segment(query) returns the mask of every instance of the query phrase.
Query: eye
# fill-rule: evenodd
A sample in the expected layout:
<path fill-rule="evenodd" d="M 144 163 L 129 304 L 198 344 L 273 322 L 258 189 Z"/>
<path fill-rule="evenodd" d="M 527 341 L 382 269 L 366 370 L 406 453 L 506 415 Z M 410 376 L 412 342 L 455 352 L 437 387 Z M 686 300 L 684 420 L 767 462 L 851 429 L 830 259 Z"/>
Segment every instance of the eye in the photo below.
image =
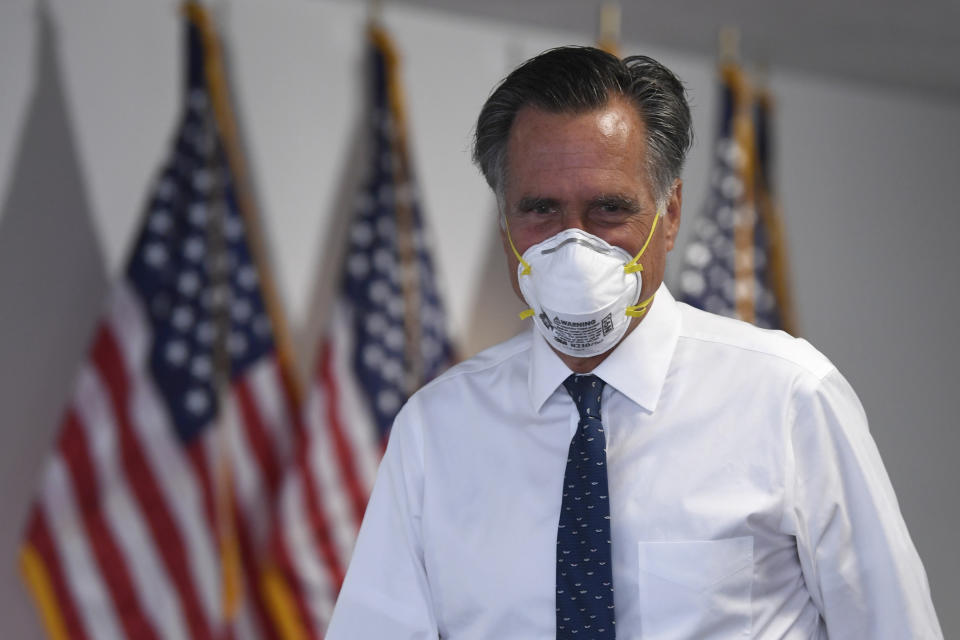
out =
<path fill-rule="evenodd" d="M 552 212 L 553 208 L 547 203 L 538 203 L 532 208 L 532 212 L 539 214 L 548 214 Z"/>
<path fill-rule="evenodd" d="M 536 197 L 522 199 L 518 204 L 517 209 L 519 213 L 528 214 L 532 214 L 538 216 L 544 216 L 556 213 L 559 209 L 558 202 L 550 198 Z"/>
<path fill-rule="evenodd" d="M 613 202 L 601 203 L 595 209 L 596 215 L 604 219 L 618 218 L 628 214 L 628 210 L 620 204 Z"/>
<path fill-rule="evenodd" d="M 611 220 L 624 218 L 637 212 L 640 208 L 634 199 L 625 196 L 613 195 L 596 198 L 592 203 L 592 208 L 596 215 L 600 216 L 605 219 Z"/>

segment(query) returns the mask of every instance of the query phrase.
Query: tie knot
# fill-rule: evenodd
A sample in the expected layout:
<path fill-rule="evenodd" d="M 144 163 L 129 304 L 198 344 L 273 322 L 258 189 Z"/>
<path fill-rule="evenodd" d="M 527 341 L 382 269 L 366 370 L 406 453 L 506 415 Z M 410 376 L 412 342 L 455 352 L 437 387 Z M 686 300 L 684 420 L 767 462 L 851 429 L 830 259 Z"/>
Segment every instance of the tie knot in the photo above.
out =
<path fill-rule="evenodd" d="M 581 419 L 591 418 L 600 419 L 600 411 L 601 395 L 606 382 L 592 374 L 584 375 L 572 374 L 562 383 L 577 406 Z"/>

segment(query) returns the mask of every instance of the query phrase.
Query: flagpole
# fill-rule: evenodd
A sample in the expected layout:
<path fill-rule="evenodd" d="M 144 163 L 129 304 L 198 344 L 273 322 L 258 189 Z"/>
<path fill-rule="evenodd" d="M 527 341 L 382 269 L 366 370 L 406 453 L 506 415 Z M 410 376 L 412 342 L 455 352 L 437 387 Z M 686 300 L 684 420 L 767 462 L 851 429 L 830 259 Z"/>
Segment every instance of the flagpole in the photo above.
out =
<path fill-rule="evenodd" d="M 597 43 L 597 47 L 615 56 L 620 56 L 621 24 L 621 10 L 620 3 L 615 1 L 606 1 L 601 4 L 599 11 L 599 25 Z"/>
<path fill-rule="evenodd" d="M 226 191 L 225 176 L 217 169 L 219 156 L 225 152 L 217 135 L 208 133 L 213 139 L 205 151 L 205 165 L 212 179 L 210 204 L 206 224 L 206 241 L 209 248 L 207 258 L 209 262 L 211 309 L 215 338 L 212 346 L 213 366 L 213 387 L 217 397 L 222 398 L 229 385 L 231 364 L 227 344 L 230 329 L 229 306 L 229 278 L 224 227 L 226 215 Z M 221 409 L 213 418 L 217 423 L 214 468 L 215 505 L 217 536 L 219 542 L 223 616 L 226 621 L 232 621 L 239 609 L 241 596 L 239 547 L 237 537 L 231 458 L 231 441 L 230 426 Z M 211 36 L 201 28 L 199 16 L 206 20 L 206 9 L 195 3 L 188 3 L 183 10 L 200 33 L 205 75 L 212 55 L 210 44 Z M 205 132 L 217 131 L 216 121 L 207 110 Z M 213 101 L 209 78 L 205 78 L 209 99 Z"/>
<path fill-rule="evenodd" d="M 740 36 L 739 29 L 733 26 L 727 25 L 720 29 L 718 35 L 718 58 L 721 66 L 728 65 L 738 65 L 740 61 Z"/>
<path fill-rule="evenodd" d="M 205 8 L 194 0 L 189 0 L 184 6 L 188 16 L 199 29 L 204 42 L 205 55 L 205 72 L 213 106 L 214 118 L 222 139 L 228 165 L 231 169 L 237 192 L 238 207 L 248 230 L 248 240 L 255 263 L 261 275 L 270 274 L 261 223 L 256 213 L 246 165 L 241 149 L 236 119 L 230 104 L 230 94 L 220 45 L 210 17 Z M 261 285 L 267 310 L 276 339 L 278 357 L 285 380 L 296 406 L 300 405 L 302 398 L 302 386 L 296 373 L 296 365 L 292 340 L 281 302 L 272 278 L 264 277 Z"/>
<path fill-rule="evenodd" d="M 737 318 L 753 324 L 756 317 L 756 303 L 754 259 L 755 209 L 754 193 L 756 162 L 755 144 L 752 117 L 750 111 L 752 90 L 745 75 L 739 65 L 740 55 L 740 34 L 736 27 L 728 26 L 721 29 L 718 36 L 718 56 L 721 77 L 732 93 L 733 109 L 731 138 L 741 154 L 737 170 L 741 179 L 742 191 L 734 211 L 734 305 Z"/>
<path fill-rule="evenodd" d="M 407 123 L 404 97 L 399 80 L 399 55 L 388 33 L 376 20 L 379 2 L 374 2 L 374 19 L 368 27 L 369 36 L 384 57 L 392 134 L 395 138 L 396 160 L 394 167 L 395 200 L 397 224 L 397 243 L 404 307 L 406 394 L 411 395 L 424 381 L 424 367 L 421 346 L 420 312 L 422 293 L 420 289 L 418 264 L 413 236 L 415 226 L 410 179 L 409 152 L 407 144 Z"/>
<path fill-rule="evenodd" d="M 382 23 L 382 18 L 383 4 L 382 0 L 369 0 L 368 5 L 368 25 L 373 26 L 380 27 Z"/>
<path fill-rule="evenodd" d="M 758 149 L 757 194 L 757 209 L 763 223 L 768 231 L 769 259 L 770 264 L 769 283 L 777 303 L 781 329 L 796 337 L 798 329 L 790 284 L 789 256 L 781 211 L 773 193 L 771 170 L 769 158 L 770 148 L 763 150 L 767 162 L 760 162 Z M 765 114 L 767 133 L 767 144 L 769 144 L 770 128 L 769 115 L 773 108 L 773 97 L 765 85 L 765 68 L 762 76 L 764 83 L 757 96 L 758 107 Z"/>
<path fill-rule="evenodd" d="M 300 411 L 302 404 L 303 392 L 297 373 L 291 336 L 275 285 L 271 277 L 263 239 L 262 227 L 257 216 L 235 118 L 230 102 L 230 94 L 220 46 L 211 18 L 205 8 L 195 0 L 187 0 L 183 10 L 200 32 L 204 48 L 204 71 L 211 101 L 216 128 L 219 133 L 227 163 L 234 178 L 238 208 L 247 230 L 247 238 L 254 263 L 260 276 L 260 285 L 275 340 L 279 374 L 291 407 L 291 419 L 303 438 Z M 294 597 L 279 568 L 271 561 L 261 567 L 260 586 L 273 618 L 285 640 L 297 640 L 308 637 L 294 605 Z M 239 583 L 239 560 L 234 567 L 225 569 L 225 589 Z M 228 593 L 225 602 L 228 612 L 232 604 Z M 236 580 L 230 575 L 234 569 Z M 228 518 L 232 526 L 233 518 Z"/>

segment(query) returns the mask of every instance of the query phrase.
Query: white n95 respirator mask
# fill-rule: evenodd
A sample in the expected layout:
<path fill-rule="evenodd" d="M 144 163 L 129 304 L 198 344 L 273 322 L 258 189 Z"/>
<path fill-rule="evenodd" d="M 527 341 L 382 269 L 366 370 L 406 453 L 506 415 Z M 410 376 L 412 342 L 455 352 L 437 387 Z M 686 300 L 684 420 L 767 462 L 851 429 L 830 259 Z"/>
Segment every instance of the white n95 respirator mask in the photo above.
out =
<path fill-rule="evenodd" d="M 564 354 L 576 357 L 590 357 L 606 352 L 617 344 L 624 335 L 632 318 L 643 316 L 653 296 L 638 304 L 642 286 L 640 258 L 646 249 L 660 216 L 658 211 L 646 242 L 634 258 L 624 250 L 580 229 L 567 229 L 527 249 L 521 256 L 514 246 L 507 227 L 508 240 L 518 260 L 518 282 L 524 299 L 530 308 L 520 314 L 521 318 L 533 317 L 536 327 L 553 347 Z"/>

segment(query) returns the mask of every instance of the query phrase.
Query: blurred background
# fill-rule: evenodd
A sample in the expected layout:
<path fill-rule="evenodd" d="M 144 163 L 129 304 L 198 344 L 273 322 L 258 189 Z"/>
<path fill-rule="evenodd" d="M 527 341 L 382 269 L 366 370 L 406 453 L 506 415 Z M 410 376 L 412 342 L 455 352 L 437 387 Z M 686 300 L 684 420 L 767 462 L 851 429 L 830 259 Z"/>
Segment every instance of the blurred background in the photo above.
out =
<path fill-rule="evenodd" d="M 784 228 L 797 333 L 829 356 L 858 392 L 926 570 L 945 636 L 960 634 L 960 559 L 954 539 L 960 519 L 956 458 L 960 440 L 955 402 L 960 345 L 957 338 L 960 138 L 960 5 L 946 0 L 915 3 L 725 1 L 646 2 L 623 0 L 620 54 L 650 54 L 675 71 L 688 87 L 696 138 L 684 175 L 684 219 L 677 247 L 668 259 L 667 284 L 678 294 L 685 251 L 710 193 L 719 113 L 717 41 L 721 27 L 734 26 L 739 34 L 739 56 L 773 95 L 774 182 Z M 182 107 L 182 18 L 179 2 L 4 0 L 0 7 L 0 494 L 6 514 L 0 524 L 0 613 L 6 638 L 41 638 L 42 628 L 18 575 L 17 554 L 30 508 L 74 381 L 112 285 L 121 275 Z M 343 259 L 347 194 L 359 183 L 358 132 L 364 129 L 366 4 L 341 0 L 219 0 L 209 5 L 223 45 L 243 148 L 280 304 L 288 320 L 296 372 L 309 379 Z M 489 90 L 517 63 L 551 46 L 595 43 L 600 3 L 578 1 L 391 0 L 379 8 L 401 58 L 408 150 L 450 342 L 466 358 L 523 328 L 502 261 L 492 195 L 469 159 L 472 125 Z"/>

